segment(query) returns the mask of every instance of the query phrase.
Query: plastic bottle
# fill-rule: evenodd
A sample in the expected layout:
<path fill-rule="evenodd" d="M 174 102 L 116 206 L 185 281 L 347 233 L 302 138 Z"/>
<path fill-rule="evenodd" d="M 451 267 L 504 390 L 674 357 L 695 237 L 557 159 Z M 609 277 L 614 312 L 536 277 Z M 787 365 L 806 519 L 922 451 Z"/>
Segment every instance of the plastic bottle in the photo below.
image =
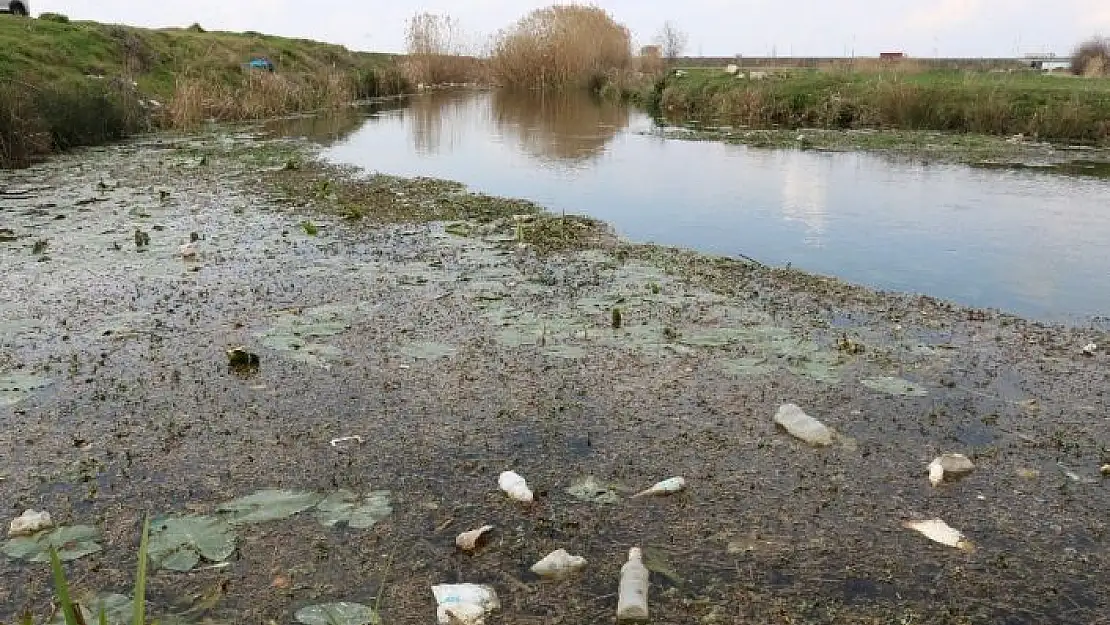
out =
<path fill-rule="evenodd" d="M 528 503 L 533 502 L 533 493 L 528 487 L 524 478 L 515 472 L 509 471 L 505 471 L 499 475 L 499 487 L 511 498 L 517 501 Z"/>
<path fill-rule="evenodd" d="M 648 496 L 662 496 L 677 493 L 685 489 L 686 484 L 684 478 L 680 477 L 673 477 L 662 481 L 643 491 L 634 495 L 633 498 L 638 498 Z"/>
<path fill-rule="evenodd" d="M 573 574 L 586 567 L 588 563 L 586 559 L 580 556 L 573 556 L 564 549 L 560 549 L 549 554 L 530 568 L 532 572 L 542 577 L 562 578 Z"/>
<path fill-rule="evenodd" d="M 622 566 L 618 596 L 617 621 L 648 621 L 648 606 L 647 602 L 649 579 L 649 572 L 643 563 L 641 548 L 634 547 L 629 550 L 628 561 Z"/>

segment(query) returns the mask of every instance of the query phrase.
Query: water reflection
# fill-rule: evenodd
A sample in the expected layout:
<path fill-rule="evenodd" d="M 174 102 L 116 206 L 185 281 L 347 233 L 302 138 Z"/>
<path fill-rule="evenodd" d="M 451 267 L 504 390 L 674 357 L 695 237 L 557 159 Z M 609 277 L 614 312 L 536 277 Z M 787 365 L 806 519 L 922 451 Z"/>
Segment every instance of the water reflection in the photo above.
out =
<path fill-rule="evenodd" d="M 533 94 L 454 92 L 414 97 L 408 110 L 378 113 L 364 127 L 327 150 L 326 158 L 384 173 L 437 177 L 461 181 L 482 192 L 531 199 L 553 210 L 588 214 L 612 223 L 620 234 L 632 240 L 681 246 L 724 255 L 745 254 L 770 264 L 793 266 L 884 289 L 924 293 L 976 306 L 996 307 L 1028 316 L 1064 321 L 1110 312 L 1110 291 L 1098 288 L 1110 271 L 1110 256 L 1103 253 L 1104 241 L 1110 239 L 1110 213 L 1103 209 L 1110 185 L 1100 179 L 893 162 L 865 154 L 828 154 L 806 151 L 760 150 L 717 143 L 666 141 L 639 133 L 652 127 L 651 118 L 637 111 L 597 102 L 582 94 L 542 98 Z"/>
<path fill-rule="evenodd" d="M 612 102 L 600 100 L 583 91 L 578 91 L 549 95 L 533 92 L 499 90 L 493 92 L 491 112 L 493 122 L 502 133 L 515 137 L 525 152 L 540 159 L 586 163 L 603 154 L 607 145 L 629 125 L 630 115 L 628 108 Z"/>
<path fill-rule="evenodd" d="M 400 109 L 407 105 L 404 101 L 390 100 L 376 103 L 366 107 L 351 107 L 339 109 L 325 114 L 303 115 L 271 120 L 264 125 L 264 132 L 270 136 L 283 137 L 303 138 L 325 146 L 329 146 L 344 140 L 361 127 L 365 122 L 366 113 L 389 109 Z"/>

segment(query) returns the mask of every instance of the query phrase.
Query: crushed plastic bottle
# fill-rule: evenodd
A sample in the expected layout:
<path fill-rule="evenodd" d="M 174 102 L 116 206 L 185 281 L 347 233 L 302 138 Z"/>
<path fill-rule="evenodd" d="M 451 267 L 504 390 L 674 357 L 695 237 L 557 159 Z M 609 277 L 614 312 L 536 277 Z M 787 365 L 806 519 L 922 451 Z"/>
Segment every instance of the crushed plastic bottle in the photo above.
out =
<path fill-rule="evenodd" d="M 957 548 L 966 551 L 974 551 L 974 546 L 961 532 L 949 526 L 941 518 L 922 521 L 907 521 L 903 523 L 903 527 L 916 531 L 932 541 L 951 547 Z"/>
<path fill-rule="evenodd" d="M 486 525 L 480 528 L 459 534 L 456 538 L 456 546 L 464 551 L 473 551 L 477 546 L 478 542 L 484 534 L 494 529 L 494 525 Z"/>
<path fill-rule="evenodd" d="M 532 572 L 542 577 L 562 578 L 576 573 L 587 566 L 587 560 L 580 556 L 573 556 L 564 549 L 559 549 L 549 554 L 531 567 Z"/>
<path fill-rule="evenodd" d="M 774 421 L 792 435 L 814 446 L 829 446 L 834 442 L 831 430 L 818 420 L 808 415 L 799 407 L 793 404 L 784 404 L 779 408 L 774 417 Z"/>
<path fill-rule="evenodd" d="M 8 533 L 8 537 L 16 537 L 31 536 L 43 530 L 52 528 L 54 524 L 50 514 L 46 511 L 38 512 L 28 509 L 20 516 L 11 521 Z"/>
<path fill-rule="evenodd" d="M 638 547 L 634 547 L 629 550 L 628 561 L 622 566 L 618 596 L 617 621 L 648 621 L 648 601 L 649 572 L 642 560 L 642 550 Z"/>
<path fill-rule="evenodd" d="M 686 484 L 684 478 L 680 477 L 672 477 L 657 483 L 651 487 L 632 496 L 632 498 L 638 498 L 646 496 L 661 496 L 673 494 L 684 490 Z"/>
<path fill-rule="evenodd" d="M 468 584 L 433 585 L 432 591 L 437 603 L 437 620 L 440 625 L 482 625 L 486 614 L 491 611 L 499 609 L 500 604 L 495 591 L 492 587 L 484 585 Z"/>
<path fill-rule="evenodd" d="M 942 482 L 955 480 L 965 476 L 974 471 L 975 467 L 971 460 L 961 454 L 943 454 L 932 461 L 928 467 L 930 483 L 934 486 L 939 486 Z"/>
<path fill-rule="evenodd" d="M 525 503 L 531 503 L 534 499 L 533 493 L 529 488 L 524 478 L 518 474 L 512 471 L 505 471 L 500 474 L 498 483 L 501 490 L 507 493 L 510 498 Z"/>

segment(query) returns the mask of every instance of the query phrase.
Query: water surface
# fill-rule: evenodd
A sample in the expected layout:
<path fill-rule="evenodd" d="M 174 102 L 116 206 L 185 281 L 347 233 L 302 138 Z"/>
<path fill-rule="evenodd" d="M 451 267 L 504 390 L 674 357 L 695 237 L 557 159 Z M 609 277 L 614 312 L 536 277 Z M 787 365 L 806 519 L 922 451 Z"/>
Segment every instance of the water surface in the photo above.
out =
<path fill-rule="evenodd" d="M 907 163 L 867 154 L 758 149 L 714 143 L 667 140 L 651 135 L 652 120 L 642 112 L 576 95 L 549 97 L 496 92 L 438 92 L 410 99 L 406 105 L 372 112 L 360 126 L 354 123 L 332 138 L 327 158 L 384 173 L 455 179 L 485 193 L 533 199 L 552 211 L 588 214 L 608 221 L 627 239 L 687 247 L 715 254 L 750 256 L 768 264 L 793 266 L 881 289 L 921 293 L 1046 320 L 1073 321 L 1110 313 L 1110 289 L 1102 288 L 1110 271 L 1110 255 L 1101 252 L 1110 235 L 1110 181 L 1019 170 L 1008 171 Z"/>

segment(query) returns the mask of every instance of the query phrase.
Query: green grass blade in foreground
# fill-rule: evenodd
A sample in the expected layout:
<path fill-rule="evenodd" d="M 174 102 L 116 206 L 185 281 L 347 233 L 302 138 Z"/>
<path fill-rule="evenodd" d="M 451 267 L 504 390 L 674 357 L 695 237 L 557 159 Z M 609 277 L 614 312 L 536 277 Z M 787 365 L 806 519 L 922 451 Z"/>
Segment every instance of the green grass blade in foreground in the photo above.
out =
<path fill-rule="evenodd" d="M 134 593 L 134 605 L 132 625 L 145 625 L 145 596 L 148 560 L 148 550 L 150 523 L 148 515 L 144 520 L 140 543 Z"/>
<path fill-rule="evenodd" d="M 68 585 L 62 565 L 55 548 L 51 546 L 50 551 L 51 566 L 57 598 L 62 607 L 65 623 L 67 625 L 80 625 L 77 615 L 75 606 L 70 597 Z"/>

